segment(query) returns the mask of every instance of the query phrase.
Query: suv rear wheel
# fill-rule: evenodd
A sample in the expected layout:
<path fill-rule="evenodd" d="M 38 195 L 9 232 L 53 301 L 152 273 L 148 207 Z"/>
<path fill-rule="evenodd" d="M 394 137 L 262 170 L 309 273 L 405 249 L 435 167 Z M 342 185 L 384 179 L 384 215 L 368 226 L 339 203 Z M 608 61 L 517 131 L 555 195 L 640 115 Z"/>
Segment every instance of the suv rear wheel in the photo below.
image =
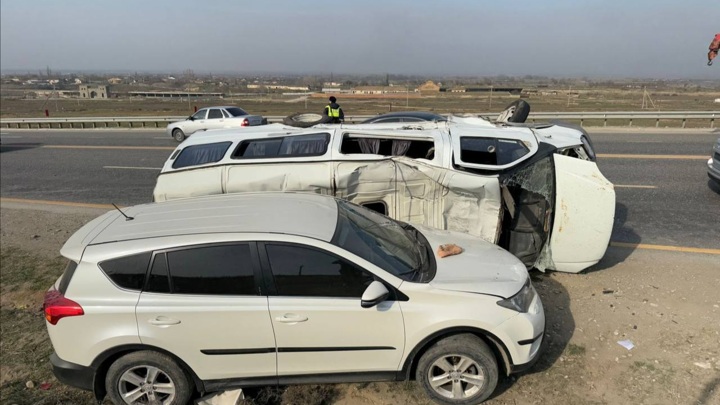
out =
<path fill-rule="evenodd" d="M 115 361 L 109 368 L 105 382 L 107 393 L 114 404 L 119 405 L 151 404 L 174 405 L 184 405 L 189 402 L 192 391 L 190 380 L 187 375 L 173 359 L 163 354 L 151 351 L 140 351 L 128 354 Z"/>
<path fill-rule="evenodd" d="M 419 361 L 416 373 L 416 379 L 422 386 L 428 396 L 438 403 L 452 405 L 462 405 L 479 404 L 490 396 L 497 386 L 498 378 L 498 366 L 495 357 L 490 349 L 483 340 L 473 334 L 461 334 L 442 339 L 425 352 Z"/>

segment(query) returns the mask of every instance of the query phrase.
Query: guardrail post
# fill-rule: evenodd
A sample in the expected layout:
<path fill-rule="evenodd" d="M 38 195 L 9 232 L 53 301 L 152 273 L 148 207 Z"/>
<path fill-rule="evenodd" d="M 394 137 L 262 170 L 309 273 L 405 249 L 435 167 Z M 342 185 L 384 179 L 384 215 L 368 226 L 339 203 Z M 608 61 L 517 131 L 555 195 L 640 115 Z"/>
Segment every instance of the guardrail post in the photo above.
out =
<path fill-rule="evenodd" d="M 656 121 L 656 128 L 659 127 L 659 123 L 660 119 L 658 118 Z"/>
<path fill-rule="evenodd" d="M 607 114 L 603 114 L 604 121 L 603 122 L 603 126 L 606 127 L 607 125 Z"/>
<path fill-rule="evenodd" d="M 686 126 L 686 120 L 687 119 L 683 118 L 682 123 L 682 128 L 685 128 Z"/>
<path fill-rule="evenodd" d="M 710 128 L 713 129 L 714 127 L 714 119 L 715 115 L 713 114 L 711 119 L 710 122 Z"/>
<path fill-rule="evenodd" d="M 632 125 L 632 118 L 630 118 L 629 121 L 629 127 L 633 126 Z"/>

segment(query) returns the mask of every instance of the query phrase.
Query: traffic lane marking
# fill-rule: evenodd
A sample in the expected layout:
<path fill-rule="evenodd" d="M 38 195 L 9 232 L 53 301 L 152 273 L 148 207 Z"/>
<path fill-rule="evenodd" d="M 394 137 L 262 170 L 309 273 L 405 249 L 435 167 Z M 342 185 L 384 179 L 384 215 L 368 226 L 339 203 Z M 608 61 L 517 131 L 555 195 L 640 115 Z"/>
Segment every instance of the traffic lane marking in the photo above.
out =
<path fill-rule="evenodd" d="M 611 241 L 610 247 L 623 248 L 640 249 L 679 252 L 720 255 L 720 249 L 702 248 L 675 246 L 632 243 Z M 35 204 L 44 204 L 68 206 L 95 208 L 103 208 L 114 209 L 113 205 L 109 204 L 101 204 L 79 203 L 62 201 L 46 200 L 35 200 L 1 197 L 0 202 L 9 202 Z"/>
<path fill-rule="evenodd" d="M 709 157 L 709 155 L 655 155 L 633 154 L 597 154 L 597 157 L 602 158 L 608 158 L 631 159 L 663 159 L 686 160 L 707 160 Z"/>
<path fill-rule="evenodd" d="M 117 166 L 103 166 L 104 169 L 125 169 L 144 170 L 160 170 L 163 168 L 155 167 L 137 167 Z"/>
<path fill-rule="evenodd" d="M 698 253 L 720 255 L 720 249 L 702 248 L 686 247 L 662 245 L 656 245 L 636 243 L 619 242 L 613 241 L 610 244 L 611 247 L 652 250 L 668 251 L 690 253 Z"/>
<path fill-rule="evenodd" d="M 620 185 L 614 184 L 616 185 L 612 185 L 616 188 L 631 188 L 650 189 L 656 189 L 657 187 L 658 186 L 642 185 Z"/>
<path fill-rule="evenodd" d="M 51 200 L 38 200 L 4 197 L 0 197 L 0 203 L 6 202 L 15 203 L 38 204 L 43 204 L 65 206 L 79 207 L 90 208 L 103 208 L 114 209 L 114 206 L 110 204 L 105 204 L 83 203 L 72 202 Z"/>
<path fill-rule="evenodd" d="M 80 149 L 121 150 L 174 150 L 174 147 L 148 146 L 105 146 L 83 145 L 42 145 L 41 148 L 60 149 Z"/>

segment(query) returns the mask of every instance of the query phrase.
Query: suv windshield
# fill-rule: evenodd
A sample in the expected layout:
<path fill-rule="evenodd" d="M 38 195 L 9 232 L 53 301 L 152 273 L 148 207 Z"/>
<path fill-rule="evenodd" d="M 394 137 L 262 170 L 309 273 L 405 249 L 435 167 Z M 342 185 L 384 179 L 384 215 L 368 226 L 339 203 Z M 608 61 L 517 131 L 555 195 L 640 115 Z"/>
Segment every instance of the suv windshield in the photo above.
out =
<path fill-rule="evenodd" d="M 231 107 L 233 108 L 228 108 L 225 110 L 233 116 L 236 117 L 240 116 L 249 115 L 248 113 L 241 109 L 237 107 Z"/>
<path fill-rule="evenodd" d="M 355 254 L 398 277 L 408 281 L 427 281 L 425 276 L 429 274 L 428 248 L 425 240 L 417 237 L 414 232 L 409 232 L 402 224 L 368 209 L 360 207 L 346 201 L 337 200 L 338 208 L 338 223 L 331 243 Z"/>

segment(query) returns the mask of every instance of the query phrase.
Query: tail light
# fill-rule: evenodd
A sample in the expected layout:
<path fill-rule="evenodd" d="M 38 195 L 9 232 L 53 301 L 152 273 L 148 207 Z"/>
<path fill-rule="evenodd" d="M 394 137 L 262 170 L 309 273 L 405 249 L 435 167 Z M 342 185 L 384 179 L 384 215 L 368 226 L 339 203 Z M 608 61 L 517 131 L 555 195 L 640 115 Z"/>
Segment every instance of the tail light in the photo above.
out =
<path fill-rule="evenodd" d="M 245 119 L 243 119 L 241 126 L 249 126 L 249 121 L 246 117 Z"/>
<path fill-rule="evenodd" d="M 67 298 L 65 298 L 63 294 L 58 291 L 53 289 L 45 294 L 43 308 L 46 320 L 51 324 L 55 326 L 61 318 L 67 317 L 84 315 L 84 310 L 79 304 Z"/>

